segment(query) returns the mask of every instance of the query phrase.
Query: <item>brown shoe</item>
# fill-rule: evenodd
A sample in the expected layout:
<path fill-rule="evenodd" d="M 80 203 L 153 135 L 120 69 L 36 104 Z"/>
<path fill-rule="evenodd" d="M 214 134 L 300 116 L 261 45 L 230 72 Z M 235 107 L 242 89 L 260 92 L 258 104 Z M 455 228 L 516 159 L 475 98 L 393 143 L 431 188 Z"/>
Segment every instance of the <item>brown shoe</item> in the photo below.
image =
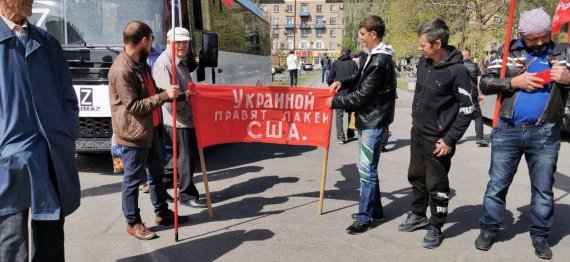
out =
<path fill-rule="evenodd" d="M 168 210 L 167 214 L 160 216 L 156 216 L 155 219 L 156 224 L 159 225 L 167 226 L 173 224 L 174 222 L 174 212 L 173 212 L 170 210 Z M 179 223 L 183 223 L 188 222 L 189 219 L 188 216 L 178 216 L 178 221 Z"/>
<path fill-rule="evenodd" d="M 142 223 L 139 223 L 132 226 L 128 225 L 127 228 L 127 232 L 138 239 L 143 240 L 148 240 L 153 239 L 157 235 L 149 229 Z"/>

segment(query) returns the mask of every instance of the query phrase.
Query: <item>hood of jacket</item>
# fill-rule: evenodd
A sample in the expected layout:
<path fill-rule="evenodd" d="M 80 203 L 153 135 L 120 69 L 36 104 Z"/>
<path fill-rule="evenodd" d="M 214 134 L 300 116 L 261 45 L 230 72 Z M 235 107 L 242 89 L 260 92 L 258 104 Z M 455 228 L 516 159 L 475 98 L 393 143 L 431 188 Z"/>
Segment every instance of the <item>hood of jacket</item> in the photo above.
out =
<path fill-rule="evenodd" d="M 451 65 L 459 63 L 463 63 L 463 56 L 461 52 L 456 48 L 453 46 L 448 46 L 449 53 L 445 56 L 443 60 L 439 62 L 437 62 L 433 64 L 433 60 L 428 58 L 427 61 L 428 63 L 432 63 L 435 68 L 442 68 L 447 67 Z"/>
<path fill-rule="evenodd" d="M 346 54 L 342 54 L 338 59 L 338 60 L 343 61 L 352 60 L 352 57 L 351 56 Z"/>
<path fill-rule="evenodd" d="M 370 54 L 384 54 L 389 55 L 393 57 L 395 54 L 395 52 L 391 45 L 387 45 L 383 42 L 381 42 L 377 47 L 373 48 L 370 52 Z"/>

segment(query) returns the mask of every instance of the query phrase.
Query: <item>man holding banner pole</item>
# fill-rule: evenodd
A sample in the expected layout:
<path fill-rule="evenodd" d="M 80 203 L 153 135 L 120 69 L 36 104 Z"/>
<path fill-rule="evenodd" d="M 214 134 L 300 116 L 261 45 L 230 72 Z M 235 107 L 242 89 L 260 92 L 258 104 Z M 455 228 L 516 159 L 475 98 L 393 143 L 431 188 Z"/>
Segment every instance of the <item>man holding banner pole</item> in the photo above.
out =
<path fill-rule="evenodd" d="M 554 175 L 557 168 L 557 161 L 560 148 L 560 123 L 564 115 L 564 111 L 570 87 L 570 74 L 568 69 L 570 57 L 570 48 L 565 44 L 556 44 L 551 39 L 551 18 L 542 8 L 521 12 L 518 28 L 519 39 L 510 42 L 506 74 L 505 78 L 499 78 L 499 72 L 504 65 L 501 60 L 495 60 L 488 67 L 486 73 L 482 76 L 480 88 L 484 94 L 501 94 L 502 98 L 500 105 L 498 126 L 494 128 L 491 138 L 492 149 L 488 183 L 483 202 L 484 213 L 480 221 L 481 232 L 475 242 L 476 248 L 485 251 L 490 249 L 501 226 L 506 206 L 506 196 L 522 156 L 524 155 L 528 165 L 531 187 L 530 216 L 531 220 L 530 233 L 535 253 L 538 257 L 545 259 L 553 258 L 547 239 L 553 224 L 554 199 L 553 194 Z M 498 56 L 502 58 L 505 47 L 500 47 Z"/>
<path fill-rule="evenodd" d="M 198 150 L 195 129 L 190 101 L 187 98 L 191 91 L 187 90 L 188 84 L 192 82 L 191 71 L 196 68 L 194 58 L 188 56 L 191 38 L 190 33 L 187 29 L 181 27 L 177 27 L 167 32 L 167 48 L 158 58 L 153 69 L 153 76 L 159 89 L 165 89 L 170 85 L 171 79 L 171 63 L 172 53 L 171 48 L 175 38 L 176 44 L 176 81 L 183 93 L 177 98 L 177 116 L 176 120 L 178 151 L 178 173 L 180 178 L 179 185 L 179 193 L 180 203 L 189 207 L 202 208 L 206 207 L 205 203 L 199 199 L 199 193 L 193 181 L 193 177 L 196 166 L 196 161 L 198 154 Z M 162 113 L 168 136 L 172 139 L 173 135 L 172 128 L 172 103 L 164 103 Z M 165 165 L 166 175 L 172 176 L 173 170 L 173 158 Z"/>
<path fill-rule="evenodd" d="M 371 49 L 370 55 L 358 73 L 348 78 L 333 82 L 330 86 L 330 90 L 336 93 L 340 88 L 355 87 L 349 93 L 342 95 L 338 94 L 334 97 L 327 100 L 327 104 L 335 109 L 344 109 L 356 112 L 356 126 L 358 130 L 359 145 L 360 149 L 358 170 L 361 182 L 359 206 L 358 213 L 351 215 L 354 221 L 346 230 L 348 234 L 360 234 L 372 228 L 374 221 L 382 221 L 384 216 L 381 202 L 378 175 L 378 166 L 382 145 L 382 137 L 386 127 L 393 122 L 395 106 L 396 90 L 396 76 L 392 59 L 394 52 L 392 48 L 382 42 L 385 32 L 385 23 L 379 16 L 369 15 L 362 20 L 359 27 L 359 39 L 365 47 Z"/>

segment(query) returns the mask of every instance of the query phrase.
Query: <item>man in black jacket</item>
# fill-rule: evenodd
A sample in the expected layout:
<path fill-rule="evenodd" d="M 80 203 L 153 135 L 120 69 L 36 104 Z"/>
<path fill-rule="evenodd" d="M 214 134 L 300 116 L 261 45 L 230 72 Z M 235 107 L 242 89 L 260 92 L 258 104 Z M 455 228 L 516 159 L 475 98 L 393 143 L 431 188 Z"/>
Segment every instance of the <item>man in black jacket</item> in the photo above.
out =
<path fill-rule="evenodd" d="M 351 50 L 348 48 L 343 48 L 341 52 L 341 56 L 332 64 L 330 72 L 327 81 L 328 85 L 330 85 L 336 80 L 346 79 L 354 75 L 358 72 L 358 66 L 355 61 L 354 62 L 350 56 Z M 353 139 L 355 135 L 353 129 L 347 129 L 346 138 L 344 133 L 343 124 L 343 118 L 345 110 L 343 109 L 335 109 L 336 120 L 337 138 L 339 144 L 345 144 L 349 140 Z M 345 95 L 350 91 L 350 87 L 339 90 L 338 95 Z M 349 112 L 348 117 L 348 121 L 350 123 L 351 115 Z"/>
<path fill-rule="evenodd" d="M 486 147 L 490 144 L 485 140 L 483 130 L 483 121 L 480 103 L 484 103 L 485 99 L 484 95 L 480 94 L 479 91 L 478 86 L 481 75 L 481 72 L 478 65 L 471 60 L 471 52 L 465 48 L 462 52 L 463 58 L 463 62 L 468 71 L 470 79 L 472 89 L 471 94 L 473 103 L 475 107 L 473 114 L 473 119 L 475 122 L 476 140 L 476 144 L 482 147 Z"/>
<path fill-rule="evenodd" d="M 405 220 L 399 227 L 400 231 L 410 232 L 421 227 L 428 225 L 428 231 L 423 240 L 423 247 L 428 248 L 434 248 L 439 246 L 442 239 L 441 228 L 446 220 L 450 189 L 448 176 L 457 141 L 461 138 L 469 125 L 474 108 L 471 98 L 471 86 L 467 70 L 463 64 L 461 52 L 452 46 L 448 45 L 449 29 L 445 22 L 440 19 L 435 19 L 422 25 L 418 31 L 419 43 L 418 49 L 422 52 L 423 56 L 420 60 L 417 71 L 417 80 L 412 111 L 413 123 L 411 131 L 411 155 L 408 175 L 408 179 L 413 187 L 413 194 L 414 200 Z M 429 222 L 425 212 L 429 204 L 431 215 Z"/>
<path fill-rule="evenodd" d="M 371 49 L 370 55 L 357 74 L 349 78 L 336 81 L 330 85 L 331 92 L 335 92 L 342 88 L 354 87 L 347 94 L 334 96 L 326 102 L 331 108 L 350 110 L 356 112 L 356 125 L 358 132 L 360 150 L 358 170 L 361 182 L 359 206 L 359 212 L 352 215 L 354 222 L 345 230 L 350 234 L 360 234 L 372 228 L 372 221 L 383 221 L 383 209 L 381 204 L 378 175 L 378 164 L 381 151 L 381 139 L 386 126 L 392 122 L 394 117 L 396 86 L 396 77 L 392 59 L 394 52 L 390 46 L 385 45 L 382 41 L 385 31 L 385 24 L 379 16 L 369 15 L 362 20 L 359 27 L 359 39 L 365 47 Z"/>
<path fill-rule="evenodd" d="M 522 156 L 524 155 L 528 166 L 531 185 L 530 222 L 530 233 L 535 253 L 540 258 L 551 259 L 552 255 L 547 239 L 553 224 L 553 215 L 554 203 L 552 190 L 560 146 L 560 123 L 564 115 L 564 110 L 567 99 L 570 80 L 569 64 L 570 58 L 570 47 L 566 44 L 556 44 L 551 39 L 551 32 L 550 16 L 541 8 L 521 13 L 518 27 L 519 39 L 512 41 L 509 46 L 507 73 L 505 78 L 498 78 L 503 62 L 497 59 L 491 63 L 482 77 L 480 87 L 483 94 L 493 94 L 500 93 L 502 97 L 500 108 L 498 126 L 493 130 L 491 140 L 492 147 L 489 174 L 490 178 L 483 201 L 484 213 L 480 221 L 481 232 L 475 243 L 476 249 L 490 250 L 503 219 L 506 202 L 506 196 Z M 505 47 L 501 47 L 498 52 L 499 57 L 503 56 Z"/>

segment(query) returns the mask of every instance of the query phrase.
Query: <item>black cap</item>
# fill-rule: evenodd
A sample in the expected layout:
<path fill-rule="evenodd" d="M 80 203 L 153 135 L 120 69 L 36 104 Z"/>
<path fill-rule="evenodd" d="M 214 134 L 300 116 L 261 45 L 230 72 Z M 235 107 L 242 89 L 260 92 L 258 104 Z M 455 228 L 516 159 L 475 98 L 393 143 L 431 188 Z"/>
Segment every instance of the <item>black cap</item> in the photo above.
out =
<path fill-rule="evenodd" d="M 343 48 L 341 51 L 341 53 L 346 55 L 350 55 L 351 51 L 349 48 Z"/>

